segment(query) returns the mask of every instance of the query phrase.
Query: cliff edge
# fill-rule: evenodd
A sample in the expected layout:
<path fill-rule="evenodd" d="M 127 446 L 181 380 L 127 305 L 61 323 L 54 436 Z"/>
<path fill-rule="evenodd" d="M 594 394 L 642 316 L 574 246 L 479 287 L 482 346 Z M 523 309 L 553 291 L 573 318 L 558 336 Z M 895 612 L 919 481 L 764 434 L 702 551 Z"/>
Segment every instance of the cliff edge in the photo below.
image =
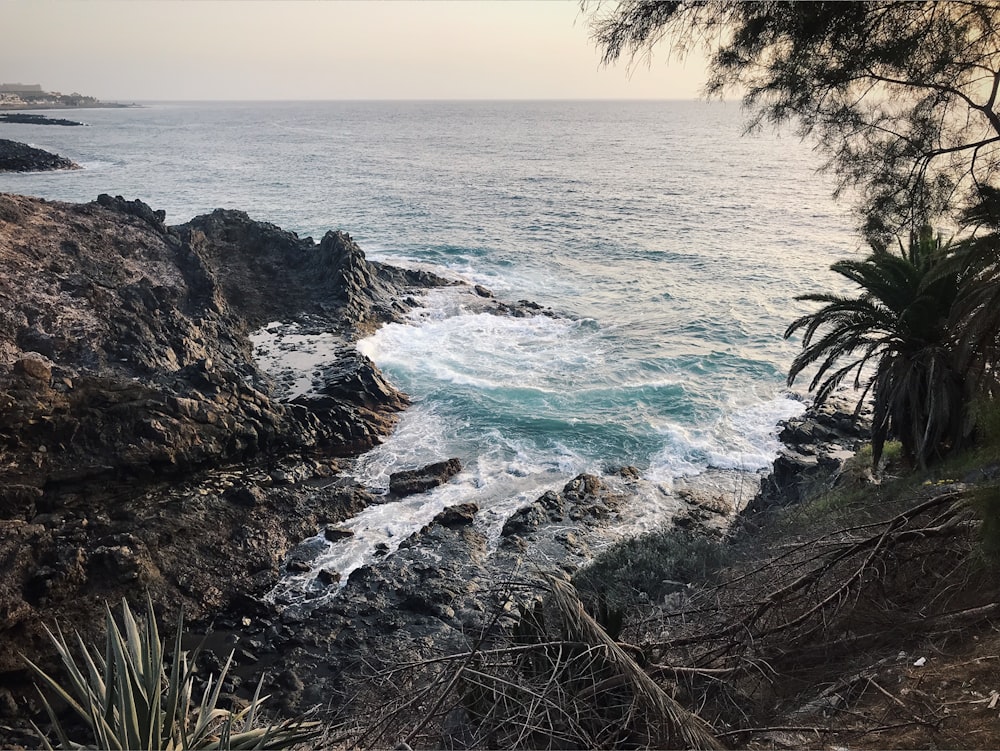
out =
<path fill-rule="evenodd" d="M 319 243 L 234 211 L 219 210 L 176 227 L 167 227 L 164 214 L 141 202 L 103 195 L 89 204 L 71 204 L 0 193 L 0 451 L 0 715 L 0 721 L 34 711 L 21 653 L 47 662 L 52 652 L 41 626 L 59 620 L 89 636 L 101 622 L 104 603 L 149 592 L 169 622 L 182 604 L 189 619 L 201 617 L 274 580 L 286 550 L 323 524 L 347 518 L 372 501 L 366 492 L 337 478 L 340 460 L 375 446 L 408 402 L 353 345 L 353 339 L 405 313 L 423 288 L 452 283 L 433 275 L 370 262 L 346 232 L 328 232 Z M 250 333 L 273 320 L 334 333 L 340 343 L 335 360 L 314 382 L 320 398 L 281 402 L 269 378 L 255 365 Z"/>

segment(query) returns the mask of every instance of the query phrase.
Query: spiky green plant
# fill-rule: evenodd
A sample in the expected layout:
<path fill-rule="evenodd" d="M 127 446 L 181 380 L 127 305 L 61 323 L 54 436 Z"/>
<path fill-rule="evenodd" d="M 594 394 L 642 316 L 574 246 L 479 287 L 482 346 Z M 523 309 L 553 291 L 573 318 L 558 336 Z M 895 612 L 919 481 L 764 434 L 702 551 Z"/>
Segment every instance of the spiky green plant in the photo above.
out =
<path fill-rule="evenodd" d="M 69 642 L 57 625 L 55 633 L 45 627 L 68 674 L 63 684 L 29 660 L 25 660 L 40 681 L 86 723 L 93 735 L 95 749 L 283 749 L 314 738 L 320 734 L 319 723 L 298 719 L 260 727 L 260 707 L 268 697 L 260 695 L 262 680 L 248 706 L 236 712 L 218 707 L 222 685 L 231 664 L 232 653 L 217 679 L 208 678 L 200 703 L 193 697 L 195 672 L 192 658 L 182 649 L 183 617 L 179 615 L 173 653 L 168 671 L 151 600 L 147 599 L 146 613 L 141 623 L 137 621 L 126 601 L 122 601 L 122 625 L 121 629 L 106 605 L 106 637 L 103 655 L 97 647 L 88 648 L 78 633 L 74 635 L 79 658 L 75 657 Z M 44 693 L 38 689 L 61 748 L 83 748 L 82 744 L 72 741 Z M 39 731 L 46 748 L 52 748 L 45 736 Z"/>

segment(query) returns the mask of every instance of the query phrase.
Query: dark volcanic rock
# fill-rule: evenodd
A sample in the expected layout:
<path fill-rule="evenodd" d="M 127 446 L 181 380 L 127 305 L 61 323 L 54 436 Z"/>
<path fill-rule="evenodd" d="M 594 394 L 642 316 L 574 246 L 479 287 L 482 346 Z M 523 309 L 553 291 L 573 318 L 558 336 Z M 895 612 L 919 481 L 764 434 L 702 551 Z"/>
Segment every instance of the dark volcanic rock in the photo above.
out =
<path fill-rule="evenodd" d="M 327 527 L 324 531 L 324 535 L 325 539 L 331 542 L 335 542 L 353 537 L 355 534 L 353 530 L 335 527 Z"/>
<path fill-rule="evenodd" d="M 509 517 L 502 528 L 501 536 L 505 538 L 523 537 L 531 534 L 544 525 L 569 520 L 577 522 L 604 518 L 614 511 L 623 500 L 622 496 L 613 493 L 595 475 L 581 474 L 567 483 L 559 494 L 549 490 L 533 503 L 520 509 Z"/>
<path fill-rule="evenodd" d="M 392 495 L 400 497 L 427 491 L 446 482 L 462 470 L 462 463 L 457 457 L 448 460 L 431 464 L 419 469 L 399 471 L 391 474 L 389 480 L 389 491 Z"/>
<path fill-rule="evenodd" d="M 390 385 L 372 361 L 352 347 L 343 347 L 333 361 L 319 370 L 320 387 L 312 392 L 296 397 L 292 403 L 303 406 L 319 418 L 321 424 L 334 431 L 337 440 L 329 446 L 332 452 L 338 455 L 352 455 L 366 450 L 377 444 L 381 437 L 389 433 L 395 422 L 394 414 L 409 405 L 409 398 Z"/>
<path fill-rule="evenodd" d="M 491 551 L 485 531 L 476 524 L 477 505 L 465 502 L 445 509 L 417 533 L 401 543 L 395 552 L 353 571 L 335 597 L 310 607 L 309 602 L 289 605 L 283 612 L 264 618 L 260 628 L 270 635 L 267 650 L 276 656 L 273 670 L 309 671 L 310 678 L 301 696 L 296 696 L 292 707 L 300 710 L 324 700 L 338 702 L 353 694 L 353 682 L 360 676 L 359 663 L 370 669 L 387 668 L 437 655 L 459 653 L 476 647 L 489 648 L 493 628 L 512 626 L 539 598 L 539 591 L 522 585 L 542 573 L 571 572 L 588 551 L 588 539 L 627 498 L 616 481 L 608 485 L 589 475 L 581 475 L 568 482 L 560 493 L 547 493 L 532 504 L 544 518 L 530 530 L 535 541 L 529 555 L 517 537 L 509 537 L 496 549 Z M 342 585 L 330 571 L 319 579 L 324 588 L 316 594 L 327 595 L 330 587 Z M 569 532 L 568 518 L 574 509 L 588 509 Z M 287 633 L 272 626 L 278 623 L 292 626 Z"/>
<path fill-rule="evenodd" d="M 62 118 L 53 118 L 38 114 L 18 113 L 8 113 L 6 114 L 0 114 L 0 122 L 23 124 L 52 125 L 63 126 L 83 126 L 84 124 L 80 122 Z"/>
<path fill-rule="evenodd" d="M 447 507 L 435 516 L 432 523 L 451 528 L 472 524 L 475 519 L 475 515 L 479 510 L 478 504 L 467 502 L 453 506 Z"/>
<path fill-rule="evenodd" d="M 43 487 L 120 472 L 148 478 L 161 472 L 182 473 L 210 463 L 313 447 L 344 456 L 369 449 L 393 427 L 393 416 L 408 400 L 385 381 L 373 364 L 346 344 L 350 335 L 402 306 L 391 299 L 407 297 L 413 282 L 444 283 L 370 264 L 346 235 L 328 235 L 321 247 L 267 224 L 254 222 L 240 212 L 217 211 L 175 231 L 164 226 L 165 215 L 141 202 L 102 195 L 96 203 L 81 205 L 52 203 L 15 196 L 0 196 L 0 258 L 6 271 L 0 282 L 0 442 L 8 452 L 0 480 Z M 311 325 L 345 332 L 343 355 L 321 375 L 318 393 L 295 404 L 281 403 L 268 394 L 268 381 L 255 367 L 248 333 L 271 316 L 290 320 L 308 313 Z"/>
<path fill-rule="evenodd" d="M 213 272 L 224 296 L 235 311 L 255 328 L 274 320 L 287 319 L 291 307 L 301 315 L 316 315 L 327 324 L 335 321 L 338 331 L 369 332 L 382 323 L 398 320 L 408 308 L 399 292 L 404 287 L 444 286 L 453 283 L 425 272 L 398 269 L 367 261 L 363 252 L 345 232 L 327 232 L 318 247 L 311 238 L 300 238 L 271 224 L 253 221 L 245 212 L 218 209 L 208 215 L 200 216 L 177 228 L 180 236 Z M 281 289 L 281 295 L 260 294 L 267 289 Z"/>
<path fill-rule="evenodd" d="M 154 210 L 143 202 L 137 199 L 129 201 L 120 196 L 113 197 L 107 194 L 100 194 L 97 199 L 97 204 L 111 209 L 143 220 L 156 230 L 166 232 L 165 221 L 166 215 L 164 210 Z"/>
<path fill-rule="evenodd" d="M 137 201 L 105 195 L 81 206 L 0 193 L 0 459 L 0 682 L 23 707 L 33 695 L 21 654 L 52 668 L 57 664 L 43 627 L 60 620 L 94 642 L 103 623 L 105 602 L 140 602 L 147 592 L 168 623 L 182 606 L 189 623 L 242 638 L 236 659 L 258 673 L 262 654 L 272 655 L 277 667 L 304 677 L 282 695 L 281 707 L 323 702 L 318 693 L 335 689 L 338 673 L 298 659 L 302 645 L 336 645 L 335 655 L 354 660 L 368 645 L 391 651 L 404 644 L 467 647 L 467 634 L 487 623 L 485 581 L 493 564 L 472 503 L 452 506 L 394 553 L 386 545 L 381 565 L 355 571 L 343 597 L 312 621 L 307 603 L 279 614 L 260 599 L 285 571 L 313 571 L 319 550 L 350 533 L 336 526 L 376 500 L 341 476 L 337 457 L 368 450 L 386 435 L 407 401 L 353 345 L 354 339 L 411 309 L 421 288 L 451 283 L 434 275 L 371 263 L 346 233 L 328 232 L 320 244 L 234 211 L 219 210 L 178 227 L 167 227 L 165 214 Z M 249 334 L 275 320 L 307 333 L 327 333 L 338 356 L 314 375 L 312 392 L 289 402 L 255 363 Z M 600 519 L 593 484 L 583 479 L 566 488 L 565 512 Z M 408 487 L 441 483 L 460 469 L 457 459 L 409 478 Z M 341 591 L 337 570 L 318 571 L 316 595 Z M 493 313 L 522 310 L 474 296 Z M 0 747 L 15 737 L 7 724 L 0 728 Z M 517 559 L 514 547 L 498 554 Z"/>
<path fill-rule="evenodd" d="M 21 143 L 5 139 L 0 139 L 0 172 L 27 172 L 48 171 L 62 169 L 79 169 L 79 165 L 64 157 Z"/>
<path fill-rule="evenodd" d="M 52 652 L 42 627 L 58 618 L 91 639 L 103 622 L 103 605 L 128 596 L 135 605 L 147 591 L 170 620 L 182 603 L 189 618 L 202 618 L 243 594 L 259 596 L 275 583 L 288 551 L 323 528 L 354 515 L 374 499 L 347 482 L 333 481 L 337 455 L 368 450 L 392 428 L 392 415 L 408 403 L 350 343 L 356 335 L 407 310 L 420 286 L 447 283 L 433 276 L 371 264 L 345 234 L 329 235 L 321 246 L 236 212 L 216 212 L 177 229 L 166 226 L 165 215 L 141 202 L 103 195 L 93 203 L 76 205 L 0 193 L 0 445 L 0 686 L 24 683 L 23 653 L 47 662 Z M 274 318 L 339 333 L 345 354 L 318 377 L 316 397 L 295 403 L 281 402 L 255 363 L 249 333 Z"/>
<path fill-rule="evenodd" d="M 843 400 L 829 399 L 823 406 L 810 408 L 801 417 L 793 418 L 785 422 L 779 435 L 783 446 L 774 462 L 771 473 L 763 480 L 759 491 L 741 514 L 747 518 L 773 507 L 797 503 L 818 484 L 835 478 L 845 461 L 854 455 L 855 451 L 871 438 L 870 414 L 855 415 L 853 408 Z"/>

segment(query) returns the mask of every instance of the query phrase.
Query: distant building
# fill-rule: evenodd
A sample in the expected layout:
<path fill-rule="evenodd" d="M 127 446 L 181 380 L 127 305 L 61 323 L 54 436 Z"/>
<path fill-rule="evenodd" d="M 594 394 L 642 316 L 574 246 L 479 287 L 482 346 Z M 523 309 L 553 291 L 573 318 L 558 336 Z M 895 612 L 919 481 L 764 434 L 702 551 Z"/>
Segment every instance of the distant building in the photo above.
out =
<path fill-rule="evenodd" d="M 0 93 L 10 93 L 14 94 L 31 93 L 43 93 L 42 86 L 38 84 L 0 83 Z"/>

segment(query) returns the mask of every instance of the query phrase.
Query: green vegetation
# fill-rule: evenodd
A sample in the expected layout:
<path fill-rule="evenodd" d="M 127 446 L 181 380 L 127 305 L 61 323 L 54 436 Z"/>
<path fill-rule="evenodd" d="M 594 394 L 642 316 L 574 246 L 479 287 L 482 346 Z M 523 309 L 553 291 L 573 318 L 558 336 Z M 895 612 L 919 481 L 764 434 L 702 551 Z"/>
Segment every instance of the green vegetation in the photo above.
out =
<path fill-rule="evenodd" d="M 962 206 L 978 204 L 983 186 L 993 186 L 1000 164 L 1000 118 L 996 110 L 1000 72 L 1000 5 L 996 2 L 746 2 L 723 0 L 703 2 L 623 0 L 612 7 L 595 3 L 590 28 L 607 64 L 622 57 L 647 57 L 659 46 L 679 59 L 700 48 L 709 60 L 708 95 L 738 90 L 752 115 L 751 128 L 765 121 L 792 126 L 815 140 L 830 170 L 857 196 L 866 235 L 884 242 L 891 236 L 916 230 L 937 216 L 955 217 Z"/>
<path fill-rule="evenodd" d="M 962 366 L 977 374 L 984 366 L 996 369 L 1000 360 L 998 332 L 1000 328 L 1000 189 L 983 184 L 980 188 L 980 199 L 963 212 L 961 218 L 962 225 L 970 229 L 970 235 L 959 243 L 950 261 L 951 267 L 944 269 L 946 273 L 959 273 L 963 279 L 962 293 L 953 310 L 950 328 L 956 333 Z"/>
<path fill-rule="evenodd" d="M 825 303 L 823 308 L 795 320 L 785 331 L 786 338 L 803 329 L 803 351 L 793 360 L 788 379 L 790 385 L 807 367 L 819 364 L 809 390 L 817 390 L 817 403 L 825 400 L 852 374 L 856 389 L 869 368 L 875 369 L 860 397 L 873 393 L 872 460 L 877 465 L 889 435 L 899 438 L 907 458 L 921 467 L 964 445 L 971 431 L 966 415 L 978 384 L 960 364 L 957 347 L 948 323 L 959 292 L 958 274 L 939 271 L 948 249 L 927 226 L 896 254 L 884 246 L 875 246 L 874 253 L 862 261 L 844 260 L 833 264 L 832 270 L 858 285 L 863 293 L 857 297 L 823 294 L 802 295 L 797 299 Z M 845 357 L 848 365 L 837 365 Z"/>
<path fill-rule="evenodd" d="M 727 560 L 726 548 L 715 540 L 702 535 L 672 528 L 619 541 L 597 556 L 590 564 L 575 575 L 573 583 L 587 603 L 594 603 L 601 615 L 600 621 L 607 622 L 607 614 L 622 610 L 642 599 L 654 602 L 694 581 L 703 581 Z"/>
<path fill-rule="evenodd" d="M 92 735 L 95 749 L 283 749 L 318 736 L 319 723 L 290 719 L 274 725 L 259 726 L 261 704 L 268 698 L 260 696 L 260 683 L 250 704 L 238 712 L 219 708 L 221 690 L 232 656 L 216 680 L 208 679 L 201 702 L 194 702 L 194 662 L 181 647 L 183 624 L 179 617 L 171 664 L 168 672 L 151 601 L 147 600 L 146 615 L 140 624 L 124 600 L 122 604 L 122 625 L 120 629 L 109 609 L 106 618 L 107 635 L 104 651 L 86 646 L 78 635 L 75 639 L 80 658 L 74 657 L 69 642 L 60 630 L 49 634 L 68 675 L 64 684 L 31 662 L 27 662 L 41 682 L 86 724 Z M 41 695 L 61 748 L 81 748 L 80 742 L 71 740 L 51 703 Z M 46 748 L 52 747 L 39 731 Z"/>

